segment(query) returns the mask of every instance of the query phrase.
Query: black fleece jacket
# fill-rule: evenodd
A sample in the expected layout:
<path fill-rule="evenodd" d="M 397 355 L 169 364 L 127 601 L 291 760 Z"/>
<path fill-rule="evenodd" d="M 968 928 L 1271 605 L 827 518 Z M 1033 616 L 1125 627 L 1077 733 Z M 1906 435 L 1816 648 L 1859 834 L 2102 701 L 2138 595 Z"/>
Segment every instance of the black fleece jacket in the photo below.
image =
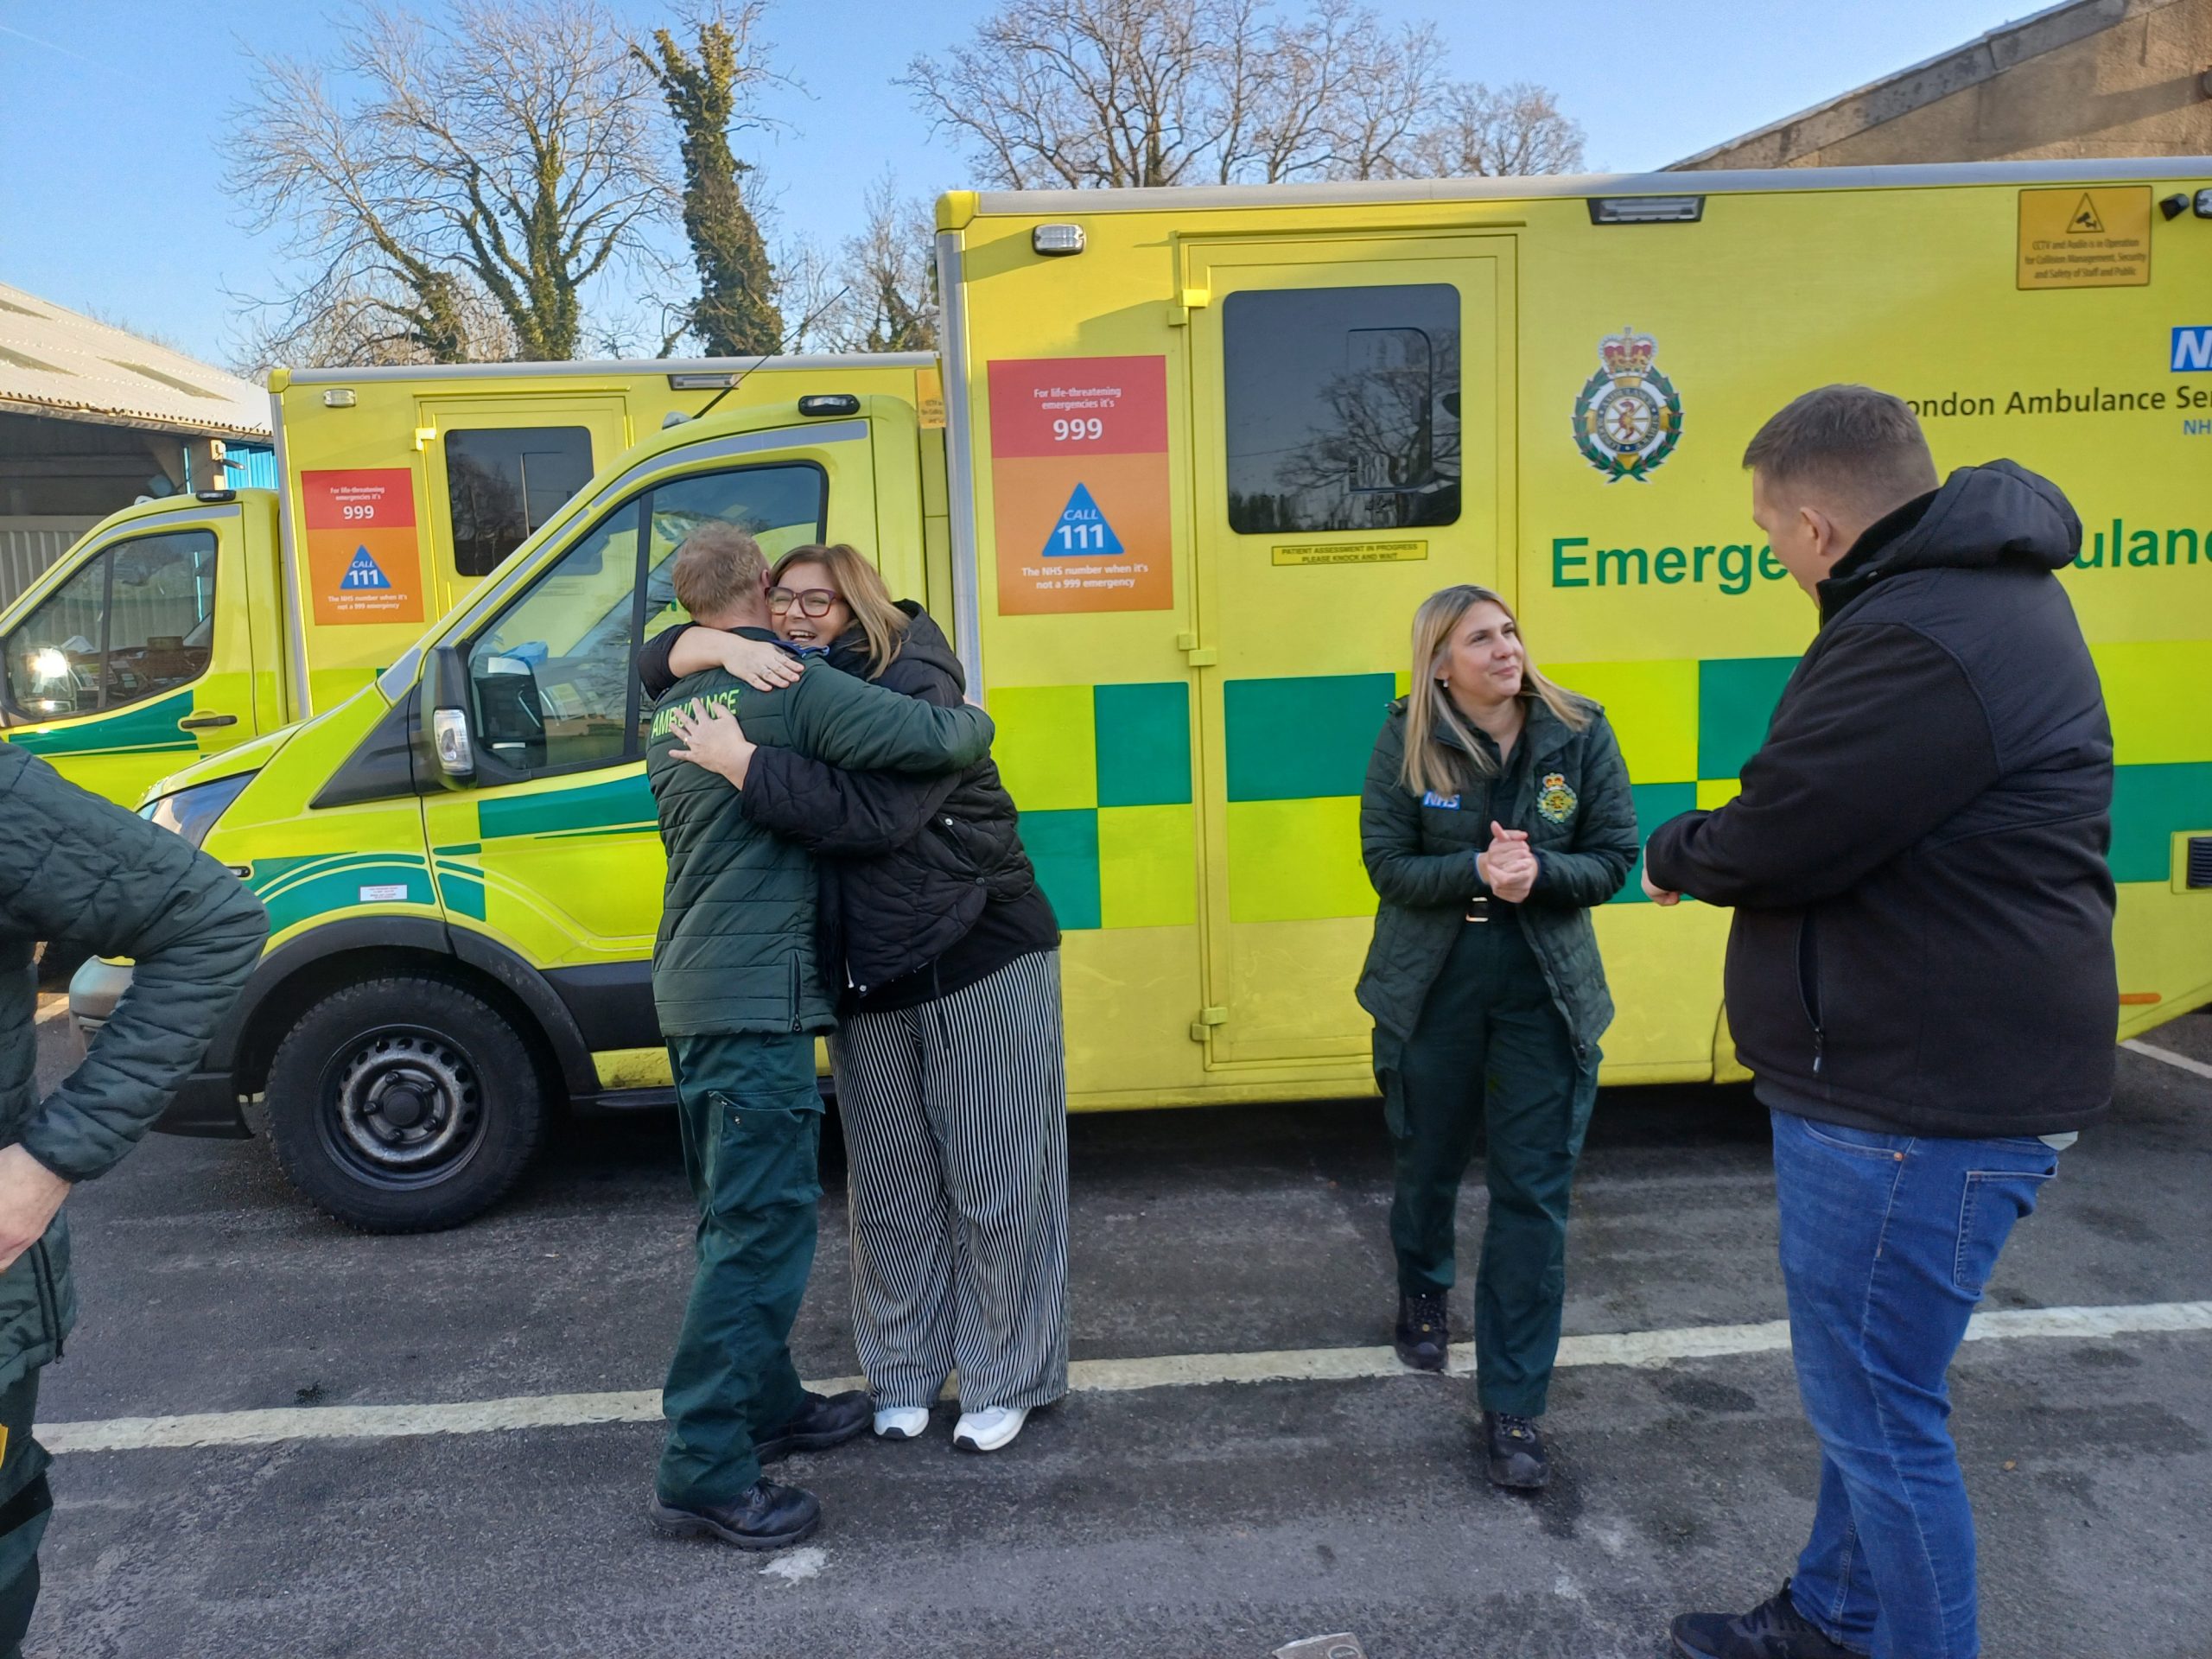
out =
<path fill-rule="evenodd" d="M 2113 1091 L 2118 995 L 2112 938 L 2115 893 L 2107 865 L 2113 748 L 2099 679 L 2057 572 L 2079 551 L 2080 522 L 2056 486 L 2006 461 L 1967 469 L 1870 528 L 1820 589 L 1821 627 L 1788 683 L 1735 801 L 1661 825 L 1646 849 L 1654 884 L 1735 909 L 1726 970 L 1728 1016 L 1738 1049 L 1768 1103 L 1824 1121 L 1896 1133 L 1973 1138 L 2039 1135 L 2080 1128 L 2104 1113 Z"/>

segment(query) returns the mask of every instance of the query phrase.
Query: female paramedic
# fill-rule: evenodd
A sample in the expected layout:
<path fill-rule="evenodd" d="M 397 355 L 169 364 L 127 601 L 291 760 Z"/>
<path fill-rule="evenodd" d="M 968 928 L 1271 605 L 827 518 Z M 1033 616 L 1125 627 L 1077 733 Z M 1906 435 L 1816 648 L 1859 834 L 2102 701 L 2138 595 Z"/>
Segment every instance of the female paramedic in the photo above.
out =
<path fill-rule="evenodd" d="M 1066 1391 L 1067 1137 L 1057 921 L 1016 833 L 1016 809 L 990 760 L 944 778 L 842 772 L 785 748 L 755 748 L 728 723 L 690 743 L 696 757 L 741 785 L 746 817 L 817 854 L 824 963 L 842 986 L 831 1052 L 848 1148 L 856 1349 L 874 1399 L 877 1435 L 911 1440 L 927 1429 L 931 1406 L 957 1365 L 962 1397 L 955 1446 L 985 1452 L 1010 1444 L 1031 1412 Z M 942 632 L 917 604 L 893 601 L 876 569 L 850 545 L 794 549 L 771 572 L 770 613 L 785 642 L 842 670 L 944 707 L 962 701 L 962 670 Z M 658 696 L 677 678 L 714 665 L 759 684 L 793 677 L 795 659 L 768 643 L 697 627 L 665 631 L 640 653 L 645 690 Z"/>
<path fill-rule="evenodd" d="M 1390 1224 L 1401 1292 L 1395 1349 L 1407 1365 L 1440 1372 L 1447 1362 L 1446 1294 L 1455 1280 L 1455 1209 L 1462 1177 L 1476 1148 L 1485 1144 L 1489 1210 L 1473 1300 L 1478 1388 L 1491 1481 L 1530 1490 L 1548 1484 L 1548 1459 L 1534 1420 L 1542 1415 L 1560 1331 L 1569 1189 L 1595 1095 L 1599 1039 L 1613 1014 L 1589 912 L 1621 888 L 1637 855 L 1637 823 L 1626 768 L 1601 709 L 1549 683 L 1531 663 L 1513 613 L 1496 593 L 1464 584 L 1432 594 L 1414 619 L 1412 693 L 1392 706 L 1369 764 L 1360 810 L 1363 861 L 1381 902 L 1357 998 L 1375 1020 L 1375 1067 L 1395 1147 L 1395 1187 Z"/>

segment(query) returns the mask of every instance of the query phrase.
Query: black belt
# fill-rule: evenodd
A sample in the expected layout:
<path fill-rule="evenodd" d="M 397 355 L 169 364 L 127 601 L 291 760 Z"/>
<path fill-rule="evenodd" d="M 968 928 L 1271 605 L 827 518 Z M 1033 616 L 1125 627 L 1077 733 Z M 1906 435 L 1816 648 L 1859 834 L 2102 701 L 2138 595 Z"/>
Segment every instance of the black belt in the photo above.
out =
<path fill-rule="evenodd" d="M 1490 908 L 1491 900 L 1488 895 L 1477 895 L 1470 898 L 1467 902 L 1465 916 L 1465 921 L 1471 923 L 1486 923 L 1491 919 Z"/>

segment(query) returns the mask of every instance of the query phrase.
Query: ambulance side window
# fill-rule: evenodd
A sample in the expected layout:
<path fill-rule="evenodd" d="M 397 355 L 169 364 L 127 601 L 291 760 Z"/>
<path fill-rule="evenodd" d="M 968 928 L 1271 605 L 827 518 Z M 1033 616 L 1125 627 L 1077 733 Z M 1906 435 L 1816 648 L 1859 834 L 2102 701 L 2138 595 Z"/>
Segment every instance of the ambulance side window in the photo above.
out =
<path fill-rule="evenodd" d="M 454 429 L 445 433 L 444 442 L 452 543 L 457 574 L 472 578 L 488 574 L 591 479 L 594 473 L 589 430 L 582 427 Z"/>
<path fill-rule="evenodd" d="M 819 540 L 825 528 L 827 475 L 812 463 L 780 463 L 698 474 L 664 483 L 616 508 L 522 591 L 469 648 L 469 672 L 477 739 L 488 754 L 515 772 L 545 772 L 612 764 L 641 753 L 648 714 L 634 670 L 638 645 L 677 619 L 669 572 L 676 550 L 692 531 L 710 521 L 729 522 L 754 537 L 771 562 L 791 547 Z"/>
<path fill-rule="evenodd" d="M 207 672 L 212 656 L 218 543 L 213 531 L 190 530 L 127 539 L 108 545 L 75 573 L 10 634 L 4 646 L 9 694 L 13 705 L 33 720 L 55 719 L 116 709 L 188 684 Z"/>
<path fill-rule="evenodd" d="M 1459 296 L 1455 287 L 1436 284 L 1237 291 L 1225 300 L 1223 313 L 1227 499 L 1230 529 L 1248 535 L 1443 525 L 1459 518 L 1461 474 Z"/>

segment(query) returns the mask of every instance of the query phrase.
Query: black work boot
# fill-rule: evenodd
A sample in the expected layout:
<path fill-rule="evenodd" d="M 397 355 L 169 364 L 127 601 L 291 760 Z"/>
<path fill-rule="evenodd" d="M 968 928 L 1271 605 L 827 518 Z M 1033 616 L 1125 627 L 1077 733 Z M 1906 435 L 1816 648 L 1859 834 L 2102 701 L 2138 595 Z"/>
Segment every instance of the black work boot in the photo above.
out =
<path fill-rule="evenodd" d="M 656 1531 L 671 1537 L 709 1536 L 749 1551 L 772 1551 L 795 1545 L 811 1535 L 820 1524 L 821 1514 L 818 1500 L 808 1491 L 761 1478 L 730 1505 L 693 1510 L 668 1505 L 656 1495 L 649 1507 L 649 1518 Z"/>
<path fill-rule="evenodd" d="M 1436 1372 L 1446 1370 L 1448 1357 L 1448 1332 L 1445 1295 L 1441 1292 L 1402 1296 L 1394 1340 L 1395 1352 L 1402 1363 L 1414 1369 Z"/>
<path fill-rule="evenodd" d="M 873 1414 L 872 1397 L 864 1390 L 851 1390 L 832 1396 L 809 1394 L 803 1410 L 769 1435 L 755 1442 L 754 1455 L 764 1465 L 798 1452 L 824 1449 L 855 1438 L 869 1427 Z"/>
<path fill-rule="evenodd" d="M 1787 1580 L 1779 1594 L 1741 1616 L 1700 1612 L 1675 1618 L 1669 1627 L 1674 1652 L 1684 1659 L 1865 1659 L 1856 1651 L 1833 1641 L 1796 1610 Z"/>
<path fill-rule="evenodd" d="M 1534 1491 L 1544 1488 L 1550 1479 L 1548 1455 L 1535 1422 L 1528 1417 L 1484 1411 L 1481 1419 L 1487 1458 L 1487 1477 L 1493 1484 L 1513 1490 Z"/>

